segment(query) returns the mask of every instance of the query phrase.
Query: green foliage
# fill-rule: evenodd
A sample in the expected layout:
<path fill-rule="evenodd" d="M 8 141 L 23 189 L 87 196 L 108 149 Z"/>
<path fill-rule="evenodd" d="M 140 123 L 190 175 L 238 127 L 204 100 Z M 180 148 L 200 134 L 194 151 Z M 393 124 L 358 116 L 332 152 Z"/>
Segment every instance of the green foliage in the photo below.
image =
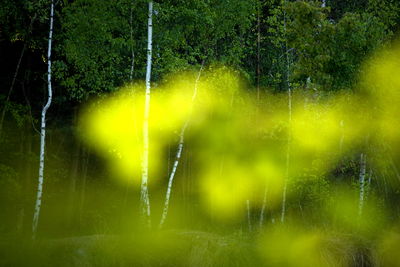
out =
<path fill-rule="evenodd" d="M 185 69 L 192 65 L 200 64 L 205 59 L 209 62 L 221 62 L 229 65 L 240 66 L 242 60 L 245 55 L 244 45 L 246 33 L 250 29 L 254 6 L 252 3 L 243 1 L 235 1 L 231 2 L 190 0 L 190 1 L 171 0 L 165 1 L 156 6 L 157 14 L 155 17 L 155 32 L 154 43 L 156 44 L 155 63 L 154 67 L 156 78 L 164 74 L 174 71 Z"/>
<path fill-rule="evenodd" d="M 261 84 L 267 86 L 283 90 L 287 89 L 286 79 L 287 71 L 286 53 L 288 49 L 286 45 L 285 18 L 285 13 L 283 7 L 283 1 L 279 0 L 268 0 L 262 10 L 268 10 L 267 16 L 261 19 L 261 23 L 264 24 L 266 33 L 261 45 L 261 54 L 264 58 L 261 61 L 263 65 L 264 74 L 261 80 Z"/>
<path fill-rule="evenodd" d="M 384 41 L 385 37 L 384 28 L 378 19 L 368 14 L 362 14 L 348 13 L 342 17 L 339 21 L 335 22 L 328 19 L 328 9 L 320 8 L 318 2 L 300 2 L 290 3 L 287 7 L 287 11 L 290 18 L 288 25 L 288 36 L 289 46 L 295 49 L 297 59 L 294 64 L 293 69 L 294 75 L 293 79 L 301 81 L 305 83 L 308 77 L 317 86 L 321 86 L 326 90 L 334 90 L 348 88 L 352 88 L 359 73 L 359 68 L 362 61 Z"/>
<path fill-rule="evenodd" d="M 395 0 L 368 0 L 368 7 L 366 11 L 369 15 L 370 14 L 376 18 L 381 22 L 382 22 L 385 28 L 389 33 L 396 32 L 399 30 L 400 14 L 400 2 Z"/>
<path fill-rule="evenodd" d="M 29 112 L 29 107 L 12 101 L 6 102 L 4 96 L 0 95 L 0 103 L 6 110 L 11 116 L 13 120 L 16 124 L 18 128 L 22 128 L 23 127 L 25 122 L 31 120 Z"/>
<path fill-rule="evenodd" d="M 143 21 L 142 25 L 138 22 L 132 25 L 133 36 L 138 36 L 142 29 L 141 25 L 145 26 L 145 16 L 143 16 L 143 1 L 138 1 L 131 5 L 131 1 L 120 1 L 116 3 L 107 1 L 82 0 L 74 2 L 63 9 L 62 24 L 62 33 L 57 33 L 61 45 L 55 48 L 64 57 L 54 62 L 56 77 L 60 84 L 67 89 L 71 99 L 84 100 L 90 95 L 96 95 L 114 90 L 129 78 L 131 48 L 129 20 L 131 9 L 134 10 L 133 16 L 133 22 Z M 134 41 L 134 50 L 139 42 Z"/>
<path fill-rule="evenodd" d="M 356 0 L 358 1 L 350 0 L 339 0 L 341 1 L 333 0 L 327 0 L 327 6 L 331 8 L 332 12 L 329 17 L 333 19 L 334 21 L 338 20 L 347 13 L 360 13 L 366 10 L 368 3 L 369 0 Z"/>
<path fill-rule="evenodd" d="M 2 1 L 0 9 L 0 22 L 1 26 L 0 33 L 1 38 L 14 42 L 20 41 L 27 42 L 30 48 L 37 49 L 41 43 L 45 41 L 43 33 L 38 30 L 42 23 L 46 23 L 49 16 L 49 0 L 42 0 L 34 1 L 28 0 L 26 1 Z M 31 24 L 37 27 L 30 27 Z"/>

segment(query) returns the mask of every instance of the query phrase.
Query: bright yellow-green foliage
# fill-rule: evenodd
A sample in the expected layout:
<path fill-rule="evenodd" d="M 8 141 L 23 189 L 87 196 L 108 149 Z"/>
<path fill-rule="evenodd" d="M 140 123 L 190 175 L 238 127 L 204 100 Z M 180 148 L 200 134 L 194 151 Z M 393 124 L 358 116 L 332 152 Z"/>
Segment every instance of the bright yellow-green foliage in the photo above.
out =
<path fill-rule="evenodd" d="M 134 180 L 138 182 L 140 177 L 141 151 L 143 147 L 143 139 L 142 134 L 144 103 L 144 85 L 133 85 L 123 88 L 114 96 L 107 99 L 97 101 L 91 104 L 85 111 L 82 116 L 80 124 L 82 130 L 82 137 L 102 155 L 109 159 L 111 168 L 115 171 L 115 177 L 121 178 L 127 181 Z M 188 116 L 191 104 L 191 93 L 187 89 L 193 87 L 193 83 L 189 83 L 184 79 L 180 79 L 179 82 L 175 82 L 173 87 L 166 85 L 167 90 L 160 89 L 152 94 L 152 104 L 149 123 L 150 131 L 150 151 L 151 159 L 150 164 L 153 171 L 154 177 L 158 177 L 157 173 L 161 159 L 161 151 L 168 141 L 174 138 Z"/>
<path fill-rule="evenodd" d="M 391 49 L 385 49 L 379 52 L 366 64 L 364 72 L 365 72 L 364 83 L 363 85 L 367 95 L 372 120 L 376 123 L 375 129 L 380 132 L 378 133 L 390 142 L 394 142 L 398 143 L 400 139 L 400 128 L 398 127 L 400 115 L 400 80 L 399 76 L 400 66 L 398 59 L 400 56 L 400 43 L 396 42 Z"/>
<path fill-rule="evenodd" d="M 383 138 L 391 144 L 398 142 L 400 135 L 397 125 L 400 99 L 400 80 L 398 76 L 400 65 L 397 60 L 400 56 L 400 47 L 378 53 L 365 68 L 361 94 L 338 94 L 321 101 L 313 101 L 311 96 L 295 92 L 292 97 L 291 121 L 289 122 L 287 95 L 263 95 L 259 101 L 248 92 L 235 72 L 225 67 L 212 67 L 203 73 L 200 80 L 196 82 L 197 73 L 185 73 L 169 77 L 168 81 L 155 88 L 151 96 L 150 129 L 150 180 L 152 184 L 164 175 L 160 167 L 165 160 L 164 151 L 169 144 L 176 144 L 183 126 L 188 122 L 188 128 L 185 134 L 185 144 L 195 151 L 193 156 L 196 160 L 196 176 L 201 197 L 206 209 L 223 218 L 230 218 L 243 213 L 246 199 L 261 205 L 263 193 L 267 187 L 269 205 L 279 205 L 284 180 L 297 177 L 306 171 L 314 173 L 314 177 L 320 177 L 331 170 L 344 154 L 360 147 L 370 138 Z M 82 135 L 87 142 L 108 159 L 115 176 L 125 181 L 139 181 L 142 144 L 143 104 L 143 85 L 129 85 L 110 98 L 95 102 L 83 113 L 81 121 Z M 343 199 L 343 218 L 338 218 L 344 225 L 354 211 L 346 212 L 347 202 Z M 353 227 L 351 217 L 349 227 Z M 287 165 L 288 155 L 291 161 Z"/>

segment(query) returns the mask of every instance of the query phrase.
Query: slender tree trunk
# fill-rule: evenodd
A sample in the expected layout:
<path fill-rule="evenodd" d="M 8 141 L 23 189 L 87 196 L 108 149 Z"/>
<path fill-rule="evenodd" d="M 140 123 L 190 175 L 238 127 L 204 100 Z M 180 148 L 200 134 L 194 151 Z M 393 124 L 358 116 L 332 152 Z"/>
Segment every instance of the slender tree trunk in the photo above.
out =
<path fill-rule="evenodd" d="M 134 62 L 135 58 L 133 42 L 133 9 L 132 4 L 131 2 L 130 17 L 130 34 L 131 52 L 131 63 L 130 76 L 130 80 L 131 82 L 133 78 L 134 66 Z"/>
<path fill-rule="evenodd" d="M 360 187 L 359 198 L 359 204 L 358 215 L 362 217 L 362 213 L 364 204 L 365 184 L 366 168 L 366 155 L 363 153 L 361 153 L 360 158 L 360 166 L 359 183 Z"/>
<path fill-rule="evenodd" d="M 131 64 L 130 77 L 130 81 L 131 81 L 133 80 L 134 66 L 135 55 L 133 50 L 132 48 L 131 60 Z"/>
<path fill-rule="evenodd" d="M 260 22 L 261 4 L 260 2 L 257 2 L 258 6 L 257 17 L 257 79 L 257 99 L 259 102 L 260 96 L 260 77 L 261 73 L 260 66 L 260 54 L 261 36 L 261 31 L 260 26 L 261 28 Z"/>
<path fill-rule="evenodd" d="M 50 26 L 48 44 L 48 52 L 47 56 L 48 62 L 48 76 L 47 74 L 48 82 L 48 99 L 46 105 L 43 107 L 41 117 L 40 151 L 39 173 L 37 194 L 34 214 L 33 218 L 32 231 L 32 237 L 35 238 L 36 236 L 41 206 L 41 203 L 43 191 L 43 187 L 44 175 L 43 177 L 44 169 L 45 145 L 46 118 L 46 113 L 51 104 L 52 100 L 52 95 L 51 72 L 51 62 L 52 40 L 53 30 L 54 8 L 54 0 L 51 1 L 50 20 Z"/>
<path fill-rule="evenodd" d="M 186 121 L 180 133 L 180 138 L 177 152 L 175 160 L 169 178 L 165 201 L 162 215 L 159 226 L 160 229 L 163 225 L 166 219 L 168 212 L 169 204 L 172 188 L 173 182 L 178 165 L 182 154 L 184 143 L 184 134 L 186 129 L 188 125 L 188 121 Z"/>
<path fill-rule="evenodd" d="M 284 12 L 284 29 L 285 37 L 286 69 L 287 73 L 286 74 L 286 79 L 288 95 L 288 137 L 287 141 L 286 164 L 286 172 L 283 191 L 282 201 L 281 222 L 283 223 L 285 219 L 286 207 L 286 203 L 287 185 L 289 177 L 290 162 L 291 146 L 291 141 L 292 135 L 291 131 L 292 111 L 292 100 L 290 80 L 290 67 L 289 56 L 287 46 L 287 39 L 286 34 L 287 30 L 286 23 L 286 12 Z"/>
<path fill-rule="evenodd" d="M 173 166 L 169 178 L 168 186 L 166 194 L 164 206 L 162 215 L 159 227 L 160 228 L 162 227 L 166 219 L 168 212 L 170 197 L 173 183 L 176 172 L 181 156 L 184 145 L 184 137 L 186 129 L 189 123 L 190 117 L 192 111 L 191 109 L 190 111 L 189 116 L 182 128 L 180 134 L 180 138 L 178 148 Z M 204 61 L 203 61 L 194 85 L 194 92 L 192 98 L 192 104 L 191 108 L 192 109 L 193 105 L 193 101 L 194 102 L 197 95 L 197 88 L 198 82 L 200 78 L 204 63 Z"/>
<path fill-rule="evenodd" d="M 142 214 L 146 221 L 149 227 L 151 227 L 151 221 L 150 217 L 151 213 L 150 208 L 150 203 L 148 189 L 148 171 L 149 149 L 149 124 L 150 102 L 150 85 L 151 75 L 152 53 L 152 21 L 153 5 L 153 1 L 149 1 L 148 20 L 148 35 L 147 58 L 146 81 L 145 106 L 143 128 L 143 145 L 142 168 L 141 195 Z"/>

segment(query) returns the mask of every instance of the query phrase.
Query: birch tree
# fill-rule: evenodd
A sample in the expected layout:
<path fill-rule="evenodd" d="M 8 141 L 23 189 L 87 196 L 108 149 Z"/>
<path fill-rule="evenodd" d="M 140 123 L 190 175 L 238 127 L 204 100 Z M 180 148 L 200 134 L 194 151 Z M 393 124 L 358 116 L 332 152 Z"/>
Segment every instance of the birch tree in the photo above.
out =
<path fill-rule="evenodd" d="M 363 153 L 361 153 L 360 158 L 360 165 L 359 184 L 360 188 L 359 195 L 359 204 L 358 215 L 361 216 L 362 214 L 364 204 L 365 186 L 366 167 L 366 155 Z"/>
<path fill-rule="evenodd" d="M 151 213 L 150 208 L 150 203 L 148 189 L 148 171 L 149 149 L 149 124 L 150 102 L 150 92 L 151 86 L 150 82 L 151 78 L 152 51 L 152 21 L 153 5 L 153 1 L 149 1 L 148 8 L 148 35 L 147 56 L 146 79 L 145 104 L 144 116 L 143 127 L 143 144 L 142 167 L 141 194 L 140 197 L 142 209 L 142 215 L 146 220 L 149 227 L 151 226 L 151 222 L 150 217 Z"/>
<path fill-rule="evenodd" d="M 287 187 L 289 176 L 290 163 L 291 143 L 291 126 L 292 114 L 291 93 L 291 89 L 289 85 L 288 90 L 288 109 L 289 113 L 288 130 L 287 149 L 286 154 L 286 172 L 284 184 L 282 200 L 281 223 L 282 222 L 283 223 L 285 219 L 286 205 L 286 201 Z"/>
<path fill-rule="evenodd" d="M 291 137 L 292 107 L 292 95 L 290 81 L 290 71 L 289 52 L 287 48 L 288 47 L 287 40 L 287 25 L 286 10 L 283 14 L 284 16 L 284 26 L 285 42 L 286 64 L 286 78 L 288 98 L 288 135 L 287 140 L 286 163 L 286 172 L 283 191 L 282 199 L 281 222 L 283 223 L 285 219 L 286 205 L 287 184 L 289 179 L 290 159 Z"/>
<path fill-rule="evenodd" d="M 42 110 L 41 117 L 40 145 L 39 173 L 38 182 L 37 194 L 33 219 L 32 229 L 33 237 L 34 238 L 36 237 L 37 229 L 42 201 L 44 176 L 44 168 L 45 146 L 46 120 L 46 113 L 51 104 L 52 100 L 51 67 L 52 38 L 53 32 L 54 6 L 54 0 L 51 0 L 50 17 L 50 25 L 48 41 L 48 50 L 47 55 L 48 71 L 47 75 L 48 91 L 48 98 L 46 103 Z"/>
<path fill-rule="evenodd" d="M 180 134 L 180 136 L 178 148 L 175 159 L 169 178 L 167 190 L 165 200 L 162 216 L 160 222 L 159 227 L 160 229 L 163 225 L 166 219 L 168 212 L 170 199 L 172 188 L 173 183 L 176 171 L 180 160 L 184 145 L 184 137 L 186 129 L 188 126 L 192 110 L 190 110 L 189 116 L 182 128 Z M 194 85 L 194 92 L 191 101 L 192 101 L 192 105 L 191 109 L 193 108 L 193 104 L 197 95 L 197 87 L 203 67 L 204 63 L 204 61 L 203 61 Z"/>
<path fill-rule="evenodd" d="M 131 54 L 131 64 L 129 80 L 132 81 L 133 78 L 134 66 L 135 57 L 133 43 L 133 2 L 131 3 L 130 12 L 130 36 Z"/>

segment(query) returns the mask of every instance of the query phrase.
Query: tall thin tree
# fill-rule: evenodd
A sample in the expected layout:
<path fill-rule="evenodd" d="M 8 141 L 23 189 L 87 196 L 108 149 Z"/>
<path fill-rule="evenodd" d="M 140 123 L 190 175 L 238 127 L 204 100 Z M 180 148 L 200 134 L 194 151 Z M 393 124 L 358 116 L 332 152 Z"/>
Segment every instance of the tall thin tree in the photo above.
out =
<path fill-rule="evenodd" d="M 361 216 L 363 211 L 364 201 L 365 189 L 365 185 L 366 167 L 366 155 L 363 153 L 361 153 L 360 158 L 360 165 L 359 184 L 360 188 L 359 197 L 359 204 L 358 215 Z"/>
<path fill-rule="evenodd" d="M 141 202 L 142 214 L 146 221 L 149 227 L 151 226 L 151 221 L 150 217 L 151 213 L 150 208 L 150 203 L 148 189 L 148 172 L 149 150 L 149 124 L 150 102 L 150 92 L 151 86 L 150 82 L 151 78 L 152 51 L 152 21 L 153 5 L 153 1 L 149 1 L 148 6 L 148 34 L 147 57 L 146 80 L 145 105 L 143 127 L 143 144 L 142 167 L 141 194 L 140 198 Z"/>
<path fill-rule="evenodd" d="M 36 236 L 41 206 L 41 202 L 43 193 L 44 169 L 45 145 L 46 121 L 46 113 L 51 104 L 52 100 L 51 67 L 52 38 L 53 32 L 54 8 L 54 0 L 51 0 L 50 17 L 50 25 L 48 43 L 48 51 L 47 55 L 48 71 L 47 75 L 48 91 L 48 97 L 47 102 L 42 110 L 41 117 L 40 145 L 39 173 L 38 182 L 37 194 L 33 219 L 32 230 L 33 238 L 37 237 Z"/>
<path fill-rule="evenodd" d="M 130 15 L 130 36 L 131 54 L 131 64 L 129 80 L 132 81 L 133 77 L 134 69 L 134 65 L 135 57 L 133 41 L 133 2 L 131 2 Z"/>
<path fill-rule="evenodd" d="M 188 126 L 192 110 L 191 110 L 188 118 L 181 129 L 179 143 L 178 148 L 172 170 L 170 174 L 165 200 L 162 216 L 160 222 L 159 227 L 160 229 L 163 225 L 166 219 L 168 212 L 170 199 L 172 188 L 173 183 L 176 171 L 180 160 L 184 145 L 184 138 L 186 129 Z M 194 92 L 191 99 L 192 103 L 191 109 L 192 107 L 193 109 L 193 102 L 194 102 L 197 95 L 197 87 L 203 67 L 204 63 L 204 61 L 203 61 L 194 85 Z"/>
<path fill-rule="evenodd" d="M 259 101 L 260 97 L 260 77 L 261 73 L 260 64 L 260 55 L 261 35 L 261 25 L 260 20 L 262 5 L 259 0 L 258 2 L 257 0 L 257 68 L 256 72 L 257 92 L 257 101 Z"/>
<path fill-rule="evenodd" d="M 290 69 L 289 52 L 287 42 L 287 25 L 286 10 L 283 14 L 284 16 L 284 26 L 285 42 L 286 64 L 286 78 L 288 97 L 288 135 L 287 140 L 286 163 L 286 172 L 285 176 L 283 192 L 282 199 L 281 222 L 283 223 L 285 219 L 286 207 L 286 201 L 287 187 L 290 171 L 289 173 L 290 167 L 291 146 L 292 132 L 291 128 L 292 120 L 292 95 L 290 81 Z M 282 2 L 285 4 L 285 1 Z"/>

